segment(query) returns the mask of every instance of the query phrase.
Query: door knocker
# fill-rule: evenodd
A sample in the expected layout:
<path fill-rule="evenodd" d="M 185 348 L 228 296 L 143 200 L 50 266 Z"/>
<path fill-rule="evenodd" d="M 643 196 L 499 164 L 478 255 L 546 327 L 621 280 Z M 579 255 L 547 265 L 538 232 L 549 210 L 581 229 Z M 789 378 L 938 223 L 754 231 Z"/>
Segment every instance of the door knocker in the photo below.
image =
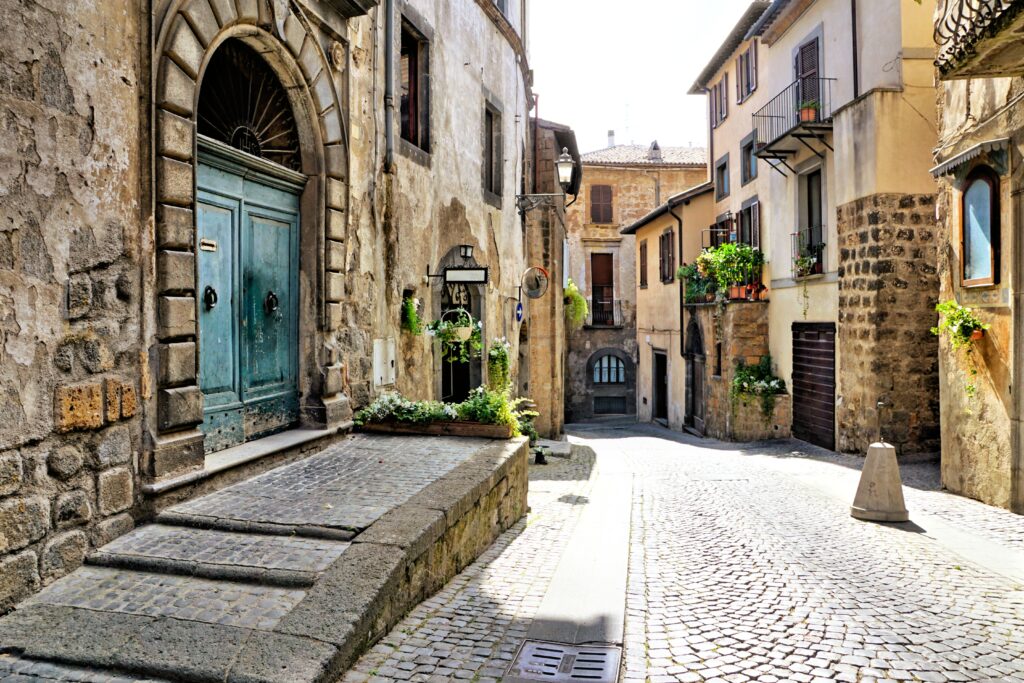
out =
<path fill-rule="evenodd" d="M 279 307 L 279 299 L 275 292 L 269 291 L 264 301 L 265 314 L 270 314 L 276 312 Z"/>
<path fill-rule="evenodd" d="M 216 290 L 211 286 L 206 286 L 203 295 L 203 300 L 206 310 L 209 311 L 216 307 L 218 300 L 218 296 Z"/>

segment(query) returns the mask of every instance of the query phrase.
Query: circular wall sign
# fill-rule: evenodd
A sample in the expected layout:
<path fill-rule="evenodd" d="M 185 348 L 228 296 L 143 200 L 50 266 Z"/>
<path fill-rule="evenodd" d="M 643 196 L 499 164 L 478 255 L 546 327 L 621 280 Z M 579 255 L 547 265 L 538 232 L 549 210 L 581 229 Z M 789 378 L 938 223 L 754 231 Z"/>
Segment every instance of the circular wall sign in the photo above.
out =
<path fill-rule="evenodd" d="M 547 271 L 541 267 L 531 267 L 524 272 L 521 282 L 523 290 L 527 297 L 533 299 L 540 298 L 546 292 L 549 282 L 549 276 Z"/>

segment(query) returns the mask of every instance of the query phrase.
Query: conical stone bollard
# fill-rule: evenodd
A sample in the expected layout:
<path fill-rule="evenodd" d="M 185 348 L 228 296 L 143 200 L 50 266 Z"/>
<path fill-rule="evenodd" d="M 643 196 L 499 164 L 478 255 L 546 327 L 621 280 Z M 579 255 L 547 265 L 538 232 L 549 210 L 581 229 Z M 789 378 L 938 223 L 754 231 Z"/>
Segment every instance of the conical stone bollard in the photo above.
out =
<path fill-rule="evenodd" d="M 892 445 L 882 442 L 875 442 L 869 448 L 854 502 L 851 508 L 851 516 L 863 520 L 882 522 L 906 522 L 909 518 L 903 497 L 902 484 L 895 449 Z"/>

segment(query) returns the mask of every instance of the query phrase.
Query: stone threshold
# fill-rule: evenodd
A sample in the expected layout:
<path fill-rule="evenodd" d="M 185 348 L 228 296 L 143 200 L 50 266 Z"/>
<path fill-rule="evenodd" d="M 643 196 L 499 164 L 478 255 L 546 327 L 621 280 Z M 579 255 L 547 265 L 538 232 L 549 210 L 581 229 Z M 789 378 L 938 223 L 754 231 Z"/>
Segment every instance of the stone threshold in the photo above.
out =
<path fill-rule="evenodd" d="M 216 475 L 278 453 L 310 443 L 352 429 L 354 422 L 347 421 L 339 426 L 326 429 L 312 429 L 304 428 L 292 429 L 238 445 L 206 456 L 203 469 L 156 481 L 142 486 L 143 494 L 157 496 L 182 487 L 208 479 Z"/>

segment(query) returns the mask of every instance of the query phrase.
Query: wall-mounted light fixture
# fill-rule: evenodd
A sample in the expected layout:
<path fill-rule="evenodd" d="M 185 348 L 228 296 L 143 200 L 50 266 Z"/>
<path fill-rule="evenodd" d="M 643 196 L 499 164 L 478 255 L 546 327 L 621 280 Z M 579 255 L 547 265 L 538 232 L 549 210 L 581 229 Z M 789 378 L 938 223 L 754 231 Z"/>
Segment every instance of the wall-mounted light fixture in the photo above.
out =
<path fill-rule="evenodd" d="M 467 261 L 473 259 L 474 249 L 473 245 L 464 244 L 459 246 L 459 253 L 462 259 Z"/>
<path fill-rule="evenodd" d="M 529 194 L 517 195 L 516 200 L 520 214 L 524 217 L 526 213 L 538 207 L 545 201 L 552 198 L 561 198 L 564 202 L 568 189 L 571 184 L 575 161 L 569 153 L 567 148 L 563 147 L 561 154 L 555 163 L 558 179 L 562 192 L 558 193 Z M 573 201 L 566 205 L 566 208 L 576 201 L 575 195 Z"/>

